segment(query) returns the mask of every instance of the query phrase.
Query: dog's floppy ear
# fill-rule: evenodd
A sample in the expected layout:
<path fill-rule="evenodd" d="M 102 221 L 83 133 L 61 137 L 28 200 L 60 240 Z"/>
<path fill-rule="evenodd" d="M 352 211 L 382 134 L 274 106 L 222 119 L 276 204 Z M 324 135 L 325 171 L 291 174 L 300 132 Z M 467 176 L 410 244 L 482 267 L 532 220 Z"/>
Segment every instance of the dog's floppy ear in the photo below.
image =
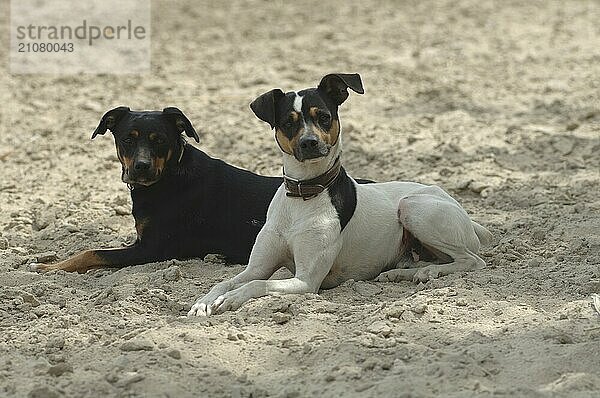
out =
<path fill-rule="evenodd" d="M 250 107 L 256 116 L 261 120 L 266 122 L 270 124 L 271 128 L 275 128 L 276 116 L 276 105 L 279 100 L 285 96 L 281 89 L 275 89 L 263 94 L 254 100 L 250 105 Z"/>
<path fill-rule="evenodd" d="M 199 137 L 197 133 L 188 118 L 184 115 L 182 111 L 175 107 L 168 107 L 163 109 L 163 114 L 171 118 L 176 127 L 176 128 L 179 133 L 183 133 L 185 131 L 186 135 L 192 138 L 197 142 L 199 142 Z"/>
<path fill-rule="evenodd" d="M 341 105 L 349 96 L 347 88 L 349 88 L 360 94 L 364 94 L 364 91 L 360 75 L 355 73 L 356 74 L 329 74 L 323 77 L 319 84 L 318 89 L 322 90 L 332 98 L 337 105 Z"/>
<path fill-rule="evenodd" d="M 119 121 L 126 113 L 130 112 L 130 108 L 124 106 L 120 106 L 109 111 L 102 117 L 99 124 L 93 133 L 91 139 L 95 138 L 98 134 L 103 135 L 107 129 L 112 131 Z"/>

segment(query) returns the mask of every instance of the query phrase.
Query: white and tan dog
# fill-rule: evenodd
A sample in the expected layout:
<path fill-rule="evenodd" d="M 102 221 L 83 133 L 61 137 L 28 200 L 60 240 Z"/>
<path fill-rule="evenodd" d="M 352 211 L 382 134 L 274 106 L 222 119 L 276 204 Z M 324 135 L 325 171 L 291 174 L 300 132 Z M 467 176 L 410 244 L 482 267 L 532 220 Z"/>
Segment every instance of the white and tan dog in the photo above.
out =
<path fill-rule="evenodd" d="M 407 280 L 424 281 L 454 272 L 480 269 L 486 264 L 477 254 L 481 245 L 492 241 L 490 232 L 469 218 L 464 209 L 441 188 L 412 182 L 397 182 L 357 184 L 340 165 L 341 141 L 338 107 L 348 98 L 348 88 L 358 93 L 364 93 L 359 74 L 331 74 L 324 77 L 317 88 L 285 93 L 278 89 L 271 90 L 253 101 L 251 108 L 257 116 L 275 129 L 275 137 L 283 153 L 285 183 L 279 188 L 269 206 L 266 223 L 258 235 L 245 270 L 230 280 L 219 283 L 193 305 L 188 315 L 208 315 L 236 309 L 250 299 L 271 294 L 306 293 L 334 287 L 349 279 L 391 281 Z M 283 265 L 295 275 L 292 279 L 268 280 Z M 403 268 L 420 259 L 433 262 L 419 268 Z"/>

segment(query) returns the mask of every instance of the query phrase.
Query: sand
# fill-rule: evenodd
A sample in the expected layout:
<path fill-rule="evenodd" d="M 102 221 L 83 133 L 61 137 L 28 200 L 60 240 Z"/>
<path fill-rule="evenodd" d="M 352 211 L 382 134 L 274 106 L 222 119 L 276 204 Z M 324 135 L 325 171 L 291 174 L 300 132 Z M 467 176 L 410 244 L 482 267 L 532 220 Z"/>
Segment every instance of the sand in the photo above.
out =
<path fill-rule="evenodd" d="M 151 75 L 0 75 L 0 397 L 301 397 L 308 396 L 413 397 L 446 396 L 592 397 L 600 395 L 600 316 L 592 306 L 592 294 L 600 292 L 600 29 L 600 5 L 594 1 L 424 1 L 301 2 L 260 1 L 196 2 L 153 2 Z M 249 111 L 250 100 L 271 88 L 300 89 L 316 85 L 323 75 L 333 72 L 360 72 L 367 94 L 352 94 L 340 110 L 344 134 L 344 165 L 351 175 L 383 181 L 398 179 L 441 185 L 462 203 L 473 218 L 493 231 L 496 240 L 481 253 L 489 266 L 479 271 L 451 275 L 424 284 L 351 282 L 316 295 L 268 297 L 250 301 L 238 311 L 208 318 L 185 318 L 188 307 L 214 284 L 243 270 L 243 265 L 224 265 L 215 258 L 156 263 L 80 275 L 58 272 L 42 275 L 27 270 L 30 261 L 62 259 L 82 249 L 121 246 L 135 239 L 128 188 L 120 181 L 120 170 L 111 136 L 88 139 L 104 111 L 119 105 L 148 110 L 178 105 L 190 118 L 202 136 L 198 147 L 215 157 L 266 175 L 280 174 L 281 159 L 270 130 Z M 1 58 L 7 60 L 8 18 L 0 22 Z M 1 2 L 0 14 L 8 14 L 8 2 Z"/>

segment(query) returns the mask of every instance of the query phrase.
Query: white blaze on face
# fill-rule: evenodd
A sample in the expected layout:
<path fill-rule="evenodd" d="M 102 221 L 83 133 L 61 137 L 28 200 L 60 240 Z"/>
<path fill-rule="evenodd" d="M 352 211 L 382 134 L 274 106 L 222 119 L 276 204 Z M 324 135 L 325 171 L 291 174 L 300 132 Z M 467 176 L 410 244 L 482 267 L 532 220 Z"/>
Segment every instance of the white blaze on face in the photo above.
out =
<path fill-rule="evenodd" d="M 304 128 L 306 124 L 305 121 L 303 113 L 302 115 L 302 110 L 303 96 L 299 95 L 296 91 L 293 106 L 294 112 L 295 110 L 298 114 L 301 127 L 299 131 L 301 135 L 304 130 Z"/>
<path fill-rule="evenodd" d="M 295 111 L 301 114 L 302 107 L 302 103 L 303 97 L 301 96 L 296 92 L 293 106 Z"/>

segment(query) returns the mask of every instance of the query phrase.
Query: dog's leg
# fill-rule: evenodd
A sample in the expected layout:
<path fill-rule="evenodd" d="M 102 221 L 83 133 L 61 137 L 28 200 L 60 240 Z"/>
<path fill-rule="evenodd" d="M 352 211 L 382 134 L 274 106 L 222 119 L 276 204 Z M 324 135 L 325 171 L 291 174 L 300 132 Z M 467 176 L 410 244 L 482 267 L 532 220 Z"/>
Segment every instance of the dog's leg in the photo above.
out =
<path fill-rule="evenodd" d="M 267 230 L 263 227 L 257 236 L 256 241 L 251 253 L 248 266 L 239 274 L 228 280 L 217 283 L 206 295 L 198 299 L 188 312 L 188 316 L 210 316 L 214 311 L 214 303 L 219 297 L 236 288 L 251 281 L 262 279 L 268 279 L 280 266 L 284 259 L 286 251 L 285 245 L 281 237 L 277 232 Z"/>
<path fill-rule="evenodd" d="M 471 220 L 463 208 L 445 192 L 436 187 L 429 187 L 428 192 L 407 196 L 400 200 L 398 213 L 400 221 L 407 230 L 426 247 L 434 253 L 438 253 L 441 260 L 452 260 L 445 264 L 430 264 L 424 267 L 416 269 L 396 269 L 382 273 L 377 279 L 381 281 L 389 281 L 410 280 L 423 282 L 455 272 L 476 270 L 485 267 L 485 262 L 477 254 L 481 244 L 479 236 Z"/>
<path fill-rule="evenodd" d="M 414 276 L 417 271 L 417 268 L 415 268 L 415 263 L 406 256 L 396 265 L 396 267 L 388 271 L 383 272 L 378 276 L 374 280 L 378 282 L 393 282 L 408 281 L 412 281 Z"/>
<path fill-rule="evenodd" d="M 67 272 L 73 272 L 84 273 L 91 269 L 107 267 L 121 267 L 146 263 L 152 261 L 157 261 L 156 254 L 147 248 L 142 247 L 138 244 L 127 247 L 114 249 L 86 250 L 68 259 L 58 263 L 52 264 L 34 264 L 35 270 L 43 272 L 54 270 L 63 270 Z"/>
<path fill-rule="evenodd" d="M 325 277 L 330 270 L 341 248 L 341 239 L 320 239 L 324 235 L 317 235 L 317 239 L 303 239 L 302 244 L 298 245 L 294 251 L 294 256 L 296 268 L 296 274 L 294 278 L 279 280 L 254 280 L 236 289 L 219 296 L 211 306 L 213 313 L 236 310 L 245 302 L 253 298 L 261 297 L 266 295 L 289 294 L 316 293 Z M 327 247 L 323 247 L 323 242 L 335 242 Z"/>
<path fill-rule="evenodd" d="M 318 291 L 318 287 L 316 288 L 308 282 L 295 277 L 293 278 L 278 280 L 254 280 L 247 283 L 234 290 L 231 290 L 218 297 L 211 306 L 211 313 L 221 313 L 227 311 L 233 311 L 237 309 L 248 300 L 268 295 L 283 294 L 291 294 L 314 293 Z"/>

